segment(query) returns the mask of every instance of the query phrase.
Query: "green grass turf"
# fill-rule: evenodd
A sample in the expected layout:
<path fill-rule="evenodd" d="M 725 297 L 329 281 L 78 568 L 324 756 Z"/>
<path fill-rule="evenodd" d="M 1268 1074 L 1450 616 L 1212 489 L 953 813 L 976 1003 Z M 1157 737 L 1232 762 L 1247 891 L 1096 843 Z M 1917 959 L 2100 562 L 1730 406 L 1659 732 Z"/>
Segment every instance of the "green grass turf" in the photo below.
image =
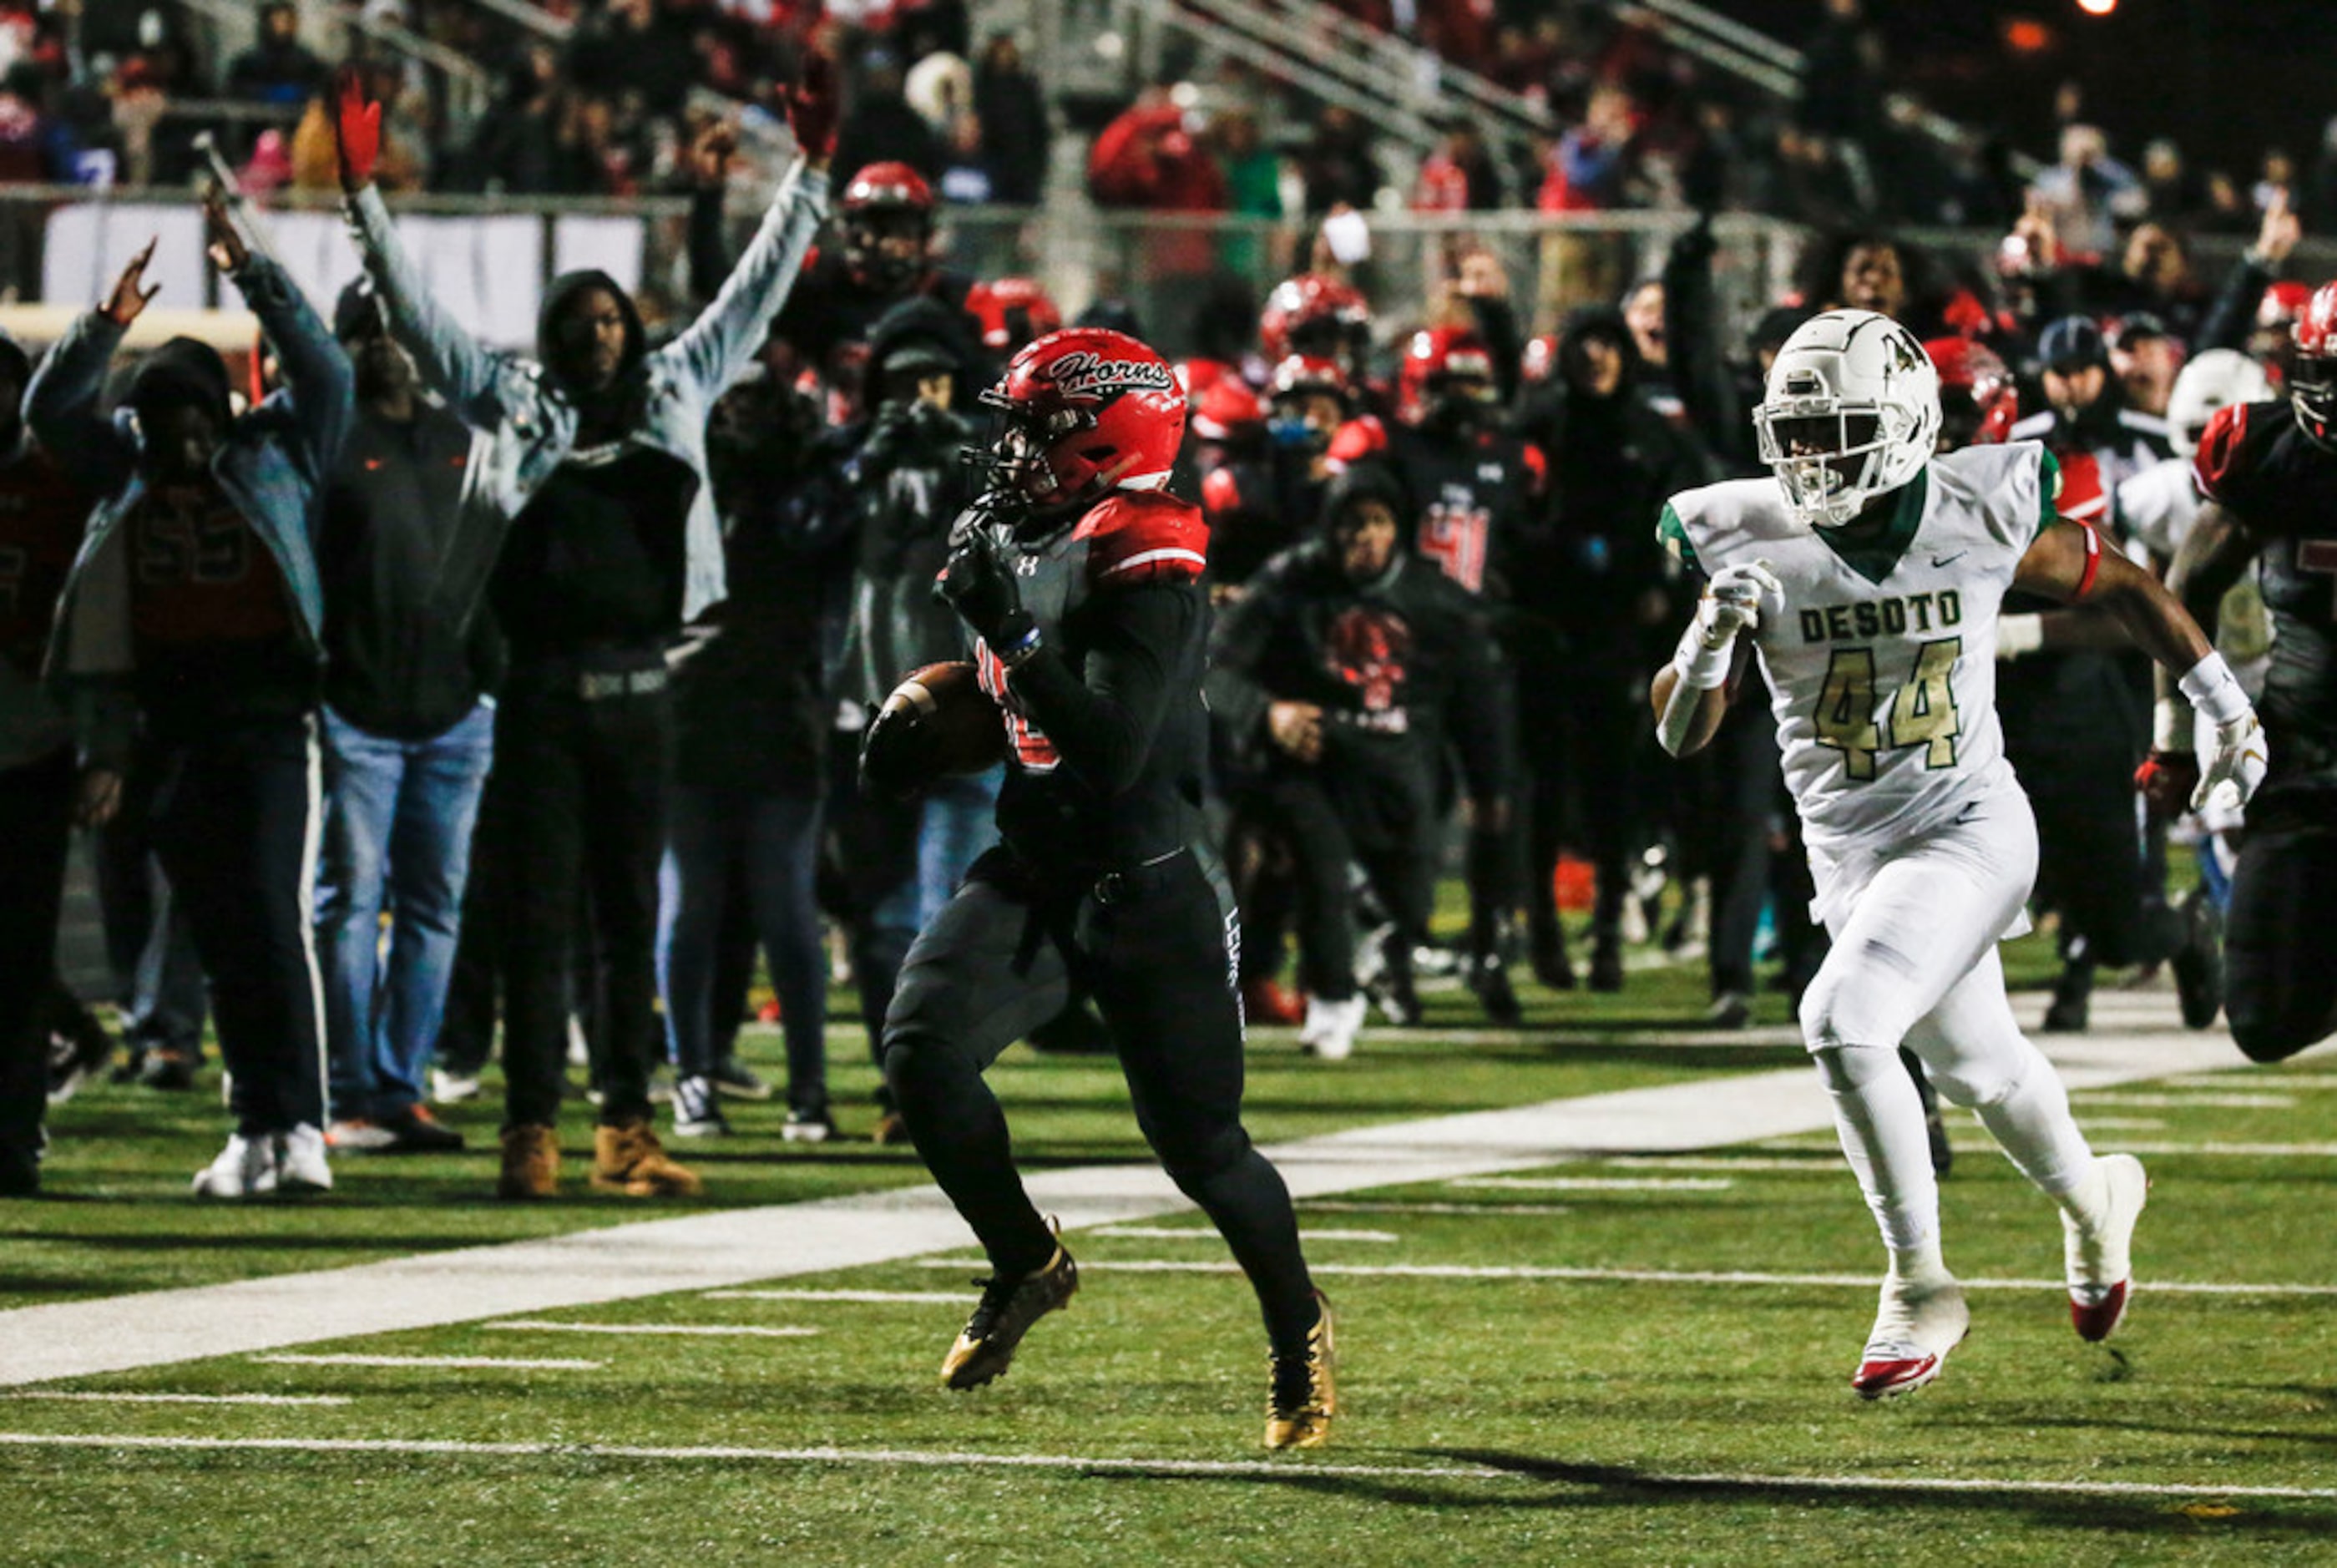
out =
<path fill-rule="evenodd" d="M 1333 1449 L 1229 1477 L 611 1456 L 181 1452 L 0 1446 L 0 1503 L 10 1563 L 1389 1563 L 1941 1562 L 2328 1562 L 2337 1555 L 2337 1504 L 2322 1501 L 1827 1492 L 1810 1478 L 1859 1476 L 2106 1481 L 2213 1486 L 2337 1485 L 2337 1403 L 2331 1298 L 2154 1295 L 2149 1279 L 2337 1283 L 2327 1226 L 2337 1161 L 2159 1154 L 2138 1250 L 2145 1287 L 2115 1353 L 2076 1341 L 2057 1290 L 1974 1293 L 1974 1331 L 1939 1384 L 1903 1402 L 1865 1407 L 1843 1386 L 1872 1312 L 1872 1288 L 1341 1276 L 1336 1266 L 1399 1263 L 1866 1275 L 1879 1266 L 1871 1220 L 1822 1135 L 1801 1170 L 1683 1171 L 1726 1188 L 1542 1191 L 1424 1185 L 1358 1193 L 1301 1212 L 1308 1230 L 1384 1230 L 1399 1241 L 1317 1240 L 1309 1249 L 1340 1308 L 1343 1408 Z M 342 1394 L 347 1406 L 104 1406 L 0 1398 L 0 1430 L 15 1433 L 704 1446 L 1255 1461 L 1263 1396 L 1262 1345 L 1247 1289 L 1231 1274 L 1119 1272 L 1113 1261 L 1224 1257 L 1193 1218 L 1190 1239 L 1074 1236 L 1087 1281 L 1071 1311 L 1041 1324 L 1007 1380 L 963 1396 L 934 1387 L 937 1361 L 970 1299 L 971 1250 L 785 1283 L 956 1294 L 950 1303 L 866 1304 L 667 1297 L 540 1315 L 577 1322 L 805 1325 L 821 1332 L 797 1339 L 623 1338 L 452 1327 L 301 1348 L 589 1358 L 603 1370 L 554 1373 L 278 1366 L 236 1357 L 74 1381 L 75 1390 Z M 605 1199 L 512 1210 L 482 1199 L 486 1158 L 342 1160 L 338 1191 L 311 1208 L 203 1209 L 181 1195 L 219 1134 L 216 1101 L 107 1088 L 60 1113 L 50 1202 L 0 1204 L 0 1306 L 316 1267 L 669 1213 Z M 1251 1047 L 1253 1124 L 1263 1138 L 1791 1063 L 1798 1047 L 1638 1044 L 1621 1021 L 1691 1018 L 1702 1002 L 1700 968 L 1638 975 L 1622 998 L 1529 996 L 1530 1012 L 1569 1029 L 1530 1045 L 1457 1030 L 1440 1044 L 1373 1045 L 1344 1067 L 1308 1063 L 1264 1032 Z M 2232 1075 L 2209 1089 L 2133 1084 L 2178 1103 L 2138 1109 L 2078 1096 L 2080 1119 L 2158 1121 L 2098 1141 L 2323 1142 L 2337 1100 L 2325 1060 Z M 1958 1167 L 1943 1191 L 1950 1262 L 1969 1278 L 2055 1278 L 2059 1229 L 2050 1209 L 1960 1124 Z M 998 1079 L 1027 1156 L 1063 1162 L 1144 1158 L 1107 1064 L 1016 1055 Z M 743 1136 L 706 1151 L 717 1203 L 771 1202 L 919 1180 L 914 1164 L 862 1143 L 809 1152 L 778 1142 L 777 1107 L 742 1106 Z M 1325 1475 L 1335 1465 L 1498 1469 L 1499 1478 Z M 838 1090 L 851 1105 L 869 1086 L 853 1038 L 837 1032 Z M 2229 1092 L 2289 1097 L 2285 1106 L 2186 1104 Z M 1465 1021 L 1465 997 L 1433 998 L 1433 1018 Z M 1465 1216 L 1402 1211 L 1416 1202 L 1471 1204 Z M 755 1035 L 757 1065 L 775 1069 L 776 1041 Z M 492 1110 L 457 1118 L 484 1140 Z M 1676 1474 L 1789 1478 L 1671 1482 Z"/>

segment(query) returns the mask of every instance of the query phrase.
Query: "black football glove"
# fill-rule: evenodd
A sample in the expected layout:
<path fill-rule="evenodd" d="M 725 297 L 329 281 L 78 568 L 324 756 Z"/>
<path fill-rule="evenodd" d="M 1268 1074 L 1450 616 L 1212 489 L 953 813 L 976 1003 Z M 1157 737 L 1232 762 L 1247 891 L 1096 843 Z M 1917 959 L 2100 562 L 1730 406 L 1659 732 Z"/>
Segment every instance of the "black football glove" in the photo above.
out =
<path fill-rule="evenodd" d="M 1036 648 L 1039 634 L 1035 619 L 1022 607 L 1015 577 L 984 534 L 975 531 L 955 544 L 934 585 L 935 598 L 950 606 L 1001 660 L 1012 663 Z"/>

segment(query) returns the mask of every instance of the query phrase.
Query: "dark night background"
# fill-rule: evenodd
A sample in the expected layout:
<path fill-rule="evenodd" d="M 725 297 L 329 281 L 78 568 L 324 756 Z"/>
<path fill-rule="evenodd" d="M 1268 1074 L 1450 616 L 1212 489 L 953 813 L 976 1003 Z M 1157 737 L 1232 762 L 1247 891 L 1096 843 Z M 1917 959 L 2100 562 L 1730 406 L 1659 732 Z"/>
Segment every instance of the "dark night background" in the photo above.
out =
<path fill-rule="evenodd" d="M 2305 169 L 2312 166 L 2325 121 L 2337 113 L 2337 0 L 2120 0 L 2110 17 L 2088 17 L 2072 0 L 1941 0 L 1937 5 L 1867 0 L 1865 13 L 1889 40 L 1887 80 L 1960 121 L 2004 132 L 2017 148 L 2049 161 L 2054 156 L 2053 100 L 2058 84 L 2074 80 L 2084 90 L 2081 117 L 2107 130 L 2115 156 L 2132 163 L 2153 135 L 2176 140 L 2195 172 L 2215 166 L 2249 184 L 2266 147 L 2284 146 Z M 1821 0 L 1707 0 L 1716 10 L 1798 46 L 1816 29 L 1824 13 Z M 2024 55 L 2007 46 L 2007 29 L 2023 20 L 2043 27 L 2047 46 Z"/>

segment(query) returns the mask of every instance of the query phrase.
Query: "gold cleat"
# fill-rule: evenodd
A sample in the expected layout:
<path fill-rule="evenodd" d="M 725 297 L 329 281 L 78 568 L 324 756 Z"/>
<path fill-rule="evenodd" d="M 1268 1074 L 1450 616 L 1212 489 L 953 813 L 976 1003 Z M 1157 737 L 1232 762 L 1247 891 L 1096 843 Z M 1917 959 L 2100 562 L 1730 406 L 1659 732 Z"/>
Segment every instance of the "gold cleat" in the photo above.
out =
<path fill-rule="evenodd" d="M 1315 1293 L 1321 1312 L 1302 1357 L 1271 1357 L 1269 1402 L 1263 1445 L 1270 1449 L 1321 1447 L 1328 1441 L 1331 1419 L 1336 1409 L 1333 1317 L 1328 1301 L 1319 1290 Z"/>
<path fill-rule="evenodd" d="M 595 1129 L 593 1168 L 590 1184 L 596 1190 L 620 1192 L 634 1197 L 698 1196 L 704 1189 L 697 1175 L 668 1156 L 646 1118 L 620 1126 L 602 1125 Z"/>
<path fill-rule="evenodd" d="M 1079 1286 L 1077 1265 L 1060 1243 L 1045 1267 L 1012 1281 L 996 1275 L 976 1282 L 983 1286 L 983 1296 L 944 1361 L 941 1381 L 945 1387 L 962 1390 L 976 1387 L 1001 1377 L 1009 1369 L 1020 1342 L 1040 1318 L 1067 1306 Z"/>

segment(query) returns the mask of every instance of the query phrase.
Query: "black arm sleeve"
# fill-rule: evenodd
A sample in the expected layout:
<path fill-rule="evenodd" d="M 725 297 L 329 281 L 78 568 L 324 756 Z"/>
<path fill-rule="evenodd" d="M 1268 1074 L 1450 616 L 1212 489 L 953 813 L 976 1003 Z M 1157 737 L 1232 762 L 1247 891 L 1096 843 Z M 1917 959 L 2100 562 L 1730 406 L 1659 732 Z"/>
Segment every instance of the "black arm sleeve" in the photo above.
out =
<path fill-rule="evenodd" d="M 1156 583 L 1111 592 L 1085 607 L 1098 626 L 1086 656 L 1083 679 L 1057 650 L 1045 645 L 1011 676 L 1011 687 L 1068 766 L 1100 794 L 1119 795 L 1132 787 L 1142 774 L 1172 692 L 1172 682 L 1206 629 L 1208 611 L 1203 591 L 1197 583 Z"/>
<path fill-rule="evenodd" d="M 692 193 L 687 221 L 688 289 L 693 301 L 702 304 L 716 298 L 731 270 L 725 232 L 725 188 L 719 184 L 697 187 Z"/>
<path fill-rule="evenodd" d="M 1712 244 L 1707 234 L 1699 243 L 1692 240 L 1698 230 L 1691 230 L 1670 248 L 1662 273 L 1666 307 L 1666 333 L 1674 380 L 1683 400 L 1691 426 L 1708 448 L 1740 466 L 1754 456 L 1749 416 L 1738 403 L 1735 383 L 1728 371 L 1720 333 L 1719 315 L 1711 270 Z"/>
<path fill-rule="evenodd" d="M 2264 291 L 2273 280 L 2272 273 L 2244 252 L 2227 273 L 2201 326 L 2192 356 L 2217 348 L 2244 350 Z"/>

